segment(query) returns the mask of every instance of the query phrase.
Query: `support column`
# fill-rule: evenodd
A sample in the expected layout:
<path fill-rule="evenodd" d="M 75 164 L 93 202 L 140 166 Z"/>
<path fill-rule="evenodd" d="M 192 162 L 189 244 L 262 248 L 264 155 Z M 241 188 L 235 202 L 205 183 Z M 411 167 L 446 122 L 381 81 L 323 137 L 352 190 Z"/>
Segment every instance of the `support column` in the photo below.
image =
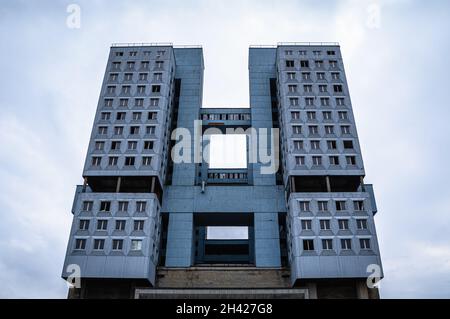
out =
<path fill-rule="evenodd" d="M 324 177 L 326 178 L 326 182 L 327 192 L 331 192 L 331 188 L 329 176 Z"/>
<path fill-rule="evenodd" d="M 364 183 L 364 177 L 362 176 L 360 176 L 360 183 L 361 189 L 364 193 L 365 190 Z"/>
<path fill-rule="evenodd" d="M 83 179 L 83 183 L 82 192 L 86 192 L 87 182 L 87 177 L 84 177 Z"/>
<path fill-rule="evenodd" d="M 280 245 L 279 236 L 278 213 L 260 213 L 254 212 L 254 227 L 255 249 L 255 261 L 257 267 L 281 267 Z"/>
<path fill-rule="evenodd" d="M 155 191 L 155 183 L 156 177 L 152 177 L 151 184 L 150 192 L 154 193 Z"/>
<path fill-rule="evenodd" d="M 193 213 L 169 213 L 169 221 L 167 238 L 166 257 L 165 267 L 190 267 L 193 263 Z"/>
<path fill-rule="evenodd" d="M 121 182 L 121 177 L 119 176 L 117 181 L 116 188 L 116 193 L 119 193 L 120 192 Z"/>

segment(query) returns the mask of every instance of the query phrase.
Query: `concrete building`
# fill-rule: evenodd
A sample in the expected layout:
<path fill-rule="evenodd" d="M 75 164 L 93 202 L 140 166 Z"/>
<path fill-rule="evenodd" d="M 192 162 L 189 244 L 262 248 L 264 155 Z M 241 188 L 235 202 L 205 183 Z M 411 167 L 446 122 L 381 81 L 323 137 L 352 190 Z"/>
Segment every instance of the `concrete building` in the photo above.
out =
<path fill-rule="evenodd" d="M 251 47 L 249 51 L 250 108 L 202 108 L 203 56 L 201 47 L 177 47 L 169 44 L 115 45 L 111 48 L 83 173 L 84 185 L 77 186 L 72 212 L 74 216 L 62 277 L 71 276 L 70 265 L 79 265 L 81 274 L 81 289 L 70 289 L 69 298 L 107 297 L 168 298 L 247 298 L 251 297 L 274 298 L 377 298 L 378 290 L 367 288 L 366 281 L 374 264 L 382 272 L 374 219 L 377 210 L 372 187 L 363 181 L 365 173 L 340 48 L 337 43 L 288 43 L 270 47 Z M 175 164 L 170 155 L 181 138 L 170 135 L 174 128 L 186 128 L 191 134 L 191 144 L 204 150 L 211 134 L 228 133 L 228 129 L 239 129 L 234 133 L 247 134 L 247 167 L 232 169 L 213 168 L 194 150 L 188 154 L 189 161 Z M 213 237 L 215 228 L 244 230 L 245 237 Z M 280 162 L 278 170 L 267 173 L 268 163 L 260 158 L 261 152 Z M 257 157 L 253 151 L 257 144 Z"/>

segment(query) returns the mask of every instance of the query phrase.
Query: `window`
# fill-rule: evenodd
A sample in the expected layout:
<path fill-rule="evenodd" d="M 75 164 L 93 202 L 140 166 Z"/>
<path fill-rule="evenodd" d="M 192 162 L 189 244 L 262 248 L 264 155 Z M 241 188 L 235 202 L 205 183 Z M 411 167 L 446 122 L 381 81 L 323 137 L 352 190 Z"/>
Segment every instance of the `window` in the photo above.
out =
<path fill-rule="evenodd" d="M 142 165 L 145 166 L 149 166 L 151 165 L 152 157 L 146 156 L 142 158 Z"/>
<path fill-rule="evenodd" d="M 104 245 L 105 241 L 104 239 L 94 239 L 94 250 L 102 250 L 104 249 Z"/>
<path fill-rule="evenodd" d="M 344 140 L 343 143 L 344 149 L 353 149 L 353 141 L 351 140 Z"/>
<path fill-rule="evenodd" d="M 314 249 L 314 244 L 313 240 L 303 240 L 303 250 L 308 251 L 313 251 Z"/>
<path fill-rule="evenodd" d="M 297 150 L 302 150 L 303 148 L 303 141 L 301 140 L 294 140 L 294 149 Z"/>
<path fill-rule="evenodd" d="M 142 240 L 138 240 L 134 239 L 135 240 L 131 240 L 131 250 L 134 251 L 138 251 L 142 250 Z"/>
<path fill-rule="evenodd" d="M 310 220 L 301 220 L 301 224 L 302 230 L 311 230 L 312 228 L 312 221 Z"/>
<path fill-rule="evenodd" d="M 322 165 L 322 157 L 320 156 L 314 156 L 312 157 L 313 163 L 314 166 L 318 166 Z"/>
<path fill-rule="evenodd" d="M 135 62 L 131 61 L 132 62 L 127 62 L 127 69 L 129 70 L 133 70 L 135 66 Z"/>
<path fill-rule="evenodd" d="M 130 51 L 129 54 L 129 56 L 137 56 L 137 51 Z"/>
<path fill-rule="evenodd" d="M 340 78 L 340 73 L 338 72 L 332 72 L 331 75 L 333 80 L 339 80 Z"/>
<path fill-rule="evenodd" d="M 318 126 L 314 125 L 312 125 L 308 127 L 309 129 L 309 134 L 311 135 L 315 135 L 319 133 L 318 130 Z"/>
<path fill-rule="evenodd" d="M 319 150 L 320 148 L 320 141 L 318 140 L 312 140 L 311 142 L 310 140 L 311 149 L 314 150 Z"/>
<path fill-rule="evenodd" d="M 347 165 L 356 165 L 356 160 L 355 156 L 346 156 L 346 159 Z"/>
<path fill-rule="evenodd" d="M 150 101 L 150 106 L 151 106 L 155 107 L 159 105 L 159 99 L 157 98 L 151 98 Z"/>
<path fill-rule="evenodd" d="M 284 61 L 286 62 L 286 67 L 290 68 L 288 67 L 294 67 L 294 60 L 288 60 Z"/>
<path fill-rule="evenodd" d="M 149 67 L 149 61 L 142 61 L 141 64 L 141 68 L 144 69 L 148 69 Z"/>
<path fill-rule="evenodd" d="M 334 92 L 339 93 L 343 92 L 343 90 L 342 85 L 333 85 L 333 88 Z"/>
<path fill-rule="evenodd" d="M 297 120 L 300 119 L 300 112 L 291 112 L 291 117 L 293 120 Z"/>
<path fill-rule="evenodd" d="M 150 135 L 155 134 L 155 126 L 146 126 L 146 134 Z"/>
<path fill-rule="evenodd" d="M 330 230 L 331 226 L 330 228 L 330 220 L 326 219 L 322 219 L 318 222 L 320 222 L 320 229 L 323 230 Z"/>
<path fill-rule="evenodd" d="M 145 212 L 146 208 L 146 202 L 144 201 L 140 201 L 136 202 L 136 211 L 139 212 Z"/>
<path fill-rule="evenodd" d="M 309 61 L 307 60 L 301 60 L 300 63 L 301 68 L 309 68 Z"/>
<path fill-rule="evenodd" d="M 325 133 L 328 134 L 334 134 L 334 126 L 328 125 L 326 125 L 325 128 Z"/>
<path fill-rule="evenodd" d="M 313 53 L 315 56 L 319 56 L 323 53 L 322 52 L 318 50 L 314 50 Z"/>
<path fill-rule="evenodd" d="M 307 106 L 313 106 L 314 104 L 314 98 L 310 97 L 306 97 L 308 98 L 305 98 L 305 102 Z"/>
<path fill-rule="evenodd" d="M 288 85 L 288 89 L 289 93 L 293 93 L 297 92 L 297 85 Z"/>
<path fill-rule="evenodd" d="M 152 150 L 154 146 L 154 141 L 145 141 L 144 144 L 144 149 L 147 150 Z"/>
<path fill-rule="evenodd" d="M 109 112 L 101 112 L 101 120 L 107 121 L 111 119 L 110 118 L 111 113 Z"/>
<path fill-rule="evenodd" d="M 125 73 L 124 77 L 124 81 L 132 81 L 133 73 Z"/>
<path fill-rule="evenodd" d="M 144 56 L 150 56 L 151 52 L 152 51 L 145 51 L 143 52 Z"/>
<path fill-rule="evenodd" d="M 110 201 L 101 201 L 100 206 L 100 211 L 103 212 L 108 212 L 110 211 L 111 203 Z"/>
<path fill-rule="evenodd" d="M 348 120 L 348 113 L 345 111 L 339 111 L 338 114 L 340 120 Z"/>
<path fill-rule="evenodd" d="M 350 134 L 350 126 L 346 125 L 342 126 L 341 127 L 341 133 L 344 134 Z"/>
<path fill-rule="evenodd" d="M 330 156 L 329 159 L 330 165 L 339 165 L 339 157 L 337 156 Z"/>
<path fill-rule="evenodd" d="M 128 99 L 120 99 L 119 104 L 120 107 L 127 107 L 128 105 Z"/>
<path fill-rule="evenodd" d="M 125 120 L 126 114 L 126 112 L 118 112 L 116 116 L 116 120 L 118 121 L 122 121 Z"/>
<path fill-rule="evenodd" d="M 325 120 L 332 120 L 332 115 L 331 111 L 323 111 L 322 113 L 324 121 Z"/>
<path fill-rule="evenodd" d="M 153 76 L 153 80 L 156 81 L 162 81 L 162 73 L 154 73 Z"/>
<path fill-rule="evenodd" d="M 370 239 L 365 238 L 363 239 L 359 239 L 360 244 L 360 248 L 364 250 L 366 250 L 370 249 Z"/>
<path fill-rule="evenodd" d="M 135 157 L 125 157 L 125 166 L 134 166 L 135 164 Z"/>
<path fill-rule="evenodd" d="M 126 201 L 119 201 L 118 204 L 118 211 L 121 212 L 127 212 L 128 210 L 128 202 Z"/>
<path fill-rule="evenodd" d="M 304 56 L 307 54 L 307 51 L 303 50 L 300 50 L 299 53 L 299 55 Z"/>
<path fill-rule="evenodd" d="M 115 70 L 119 70 L 121 65 L 121 62 L 113 62 L 113 69 Z"/>
<path fill-rule="evenodd" d="M 108 221 L 106 220 L 98 220 L 97 223 L 97 230 L 107 230 Z"/>
<path fill-rule="evenodd" d="M 300 207 L 300 211 L 305 212 L 310 211 L 310 205 L 309 201 L 300 201 L 299 203 Z"/>
<path fill-rule="evenodd" d="M 157 53 L 159 56 L 164 55 L 166 51 L 164 50 L 158 50 Z"/>
<path fill-rule="evenodd" d="M 131 91 L 131 86 L 127 85 L 123 85 L 125 86 L 122 86 L 122 92 L 120 93 L 125 94 L 129 94 Z"/>
<path fill-rule="evenodd" d="M 299 104 L 299 99 L 297 98 L 291 98 L 289 99 L 290 101 L 290 106 L 298 106 Z"/>
<path fill-rule="evenodd" d="M 291 127 L 293 127 L 293 133 L 295 134 L 299 134 L 303 133 L 301 131 L 301 126 L 299 125 L 295 125 Z"/>
<path fill-rule="evenodd" d="M 320 98 L 321 107 L 322 106 L 329 106 L 329 98 Z"/>
<path fill-rule="evenodd" d="M 316 120 L 316 112 L 312 111 L 308 111 L 307 114 L 307 119 L 310 120 Z"/>
<path fill-rule="evenodd" d="M 108 165 L 111 166 L 117 166 L 118 161 L 118 157 L 116 156 L 113 156 L 109 157 Z"/>
<path fill-rule="evenodd" d="M 315 67 L 318 68 L 322 68 L 323 66 L 323 61 L 321 60 L 316 60 L 315 63 Z"/>
<path fill-rule="evenodd" d="M 116 220 L 115 227 L 115 229 L 121 231 L 125 230 L 126 222 L 126 220 Z"/>
<path fill-rule="evenodd" d="M 137 148 L 137 141 L 129 141 L 128 144 L 128 150 L 136 150 Z"/>
<path fill-rule="evenodd" d="M 75 249 L 78 250 L 84 250 L 86 247 L 86 239 L 76 239 L 75 244 Z"/>
<path fill-rule="evenodd" d="M 323 212 L 324 211 L 328 211 L 328 202 L 326 201 L 318 201 L 318 210 Z"/>
<path fill-rule="evenodd" d="M 98 129 L 98 134 L 101 135 L 106 135 L 107 133 L 107 129 L 109 129 L 105 126 L 100 126 Z"/>
<path fill-rule="evenodd" d="M 79 230 L 87 230 L 89 229 L 90 221 L 91 220 L 81 219 L 79 222 Z"/>
<path fill-rule="evenodd" d="M 302 79 L 305 80 L 311 80 L 311 77 L 310 72 L 302 72 Z"/>
<path fill-rule="evenodd" d="M 331 55 L 334 56 L 335 55 L 335 51 L 333 50 L 328 50 L 327 53 L 327 55 Z"/>
<path fill-rule="evenodd" d="M 156 61 L 155 67 L 158 69 L 162 69 L 163 67 L 164 61 Z"/>
<path fill-rule="evenodd" d="M 337 68 L 337 61 L 333 60 L 330 60 L 329 63 L 330 67 L 333 68 Z"/>
<path fill-rule="evenodd" d="M 95 141 L 95 150 L 99 151 L 104 150 L 104 148 L 105 142 L 101 141 L 97 141 L 96 143 Z"/>
<path fill-rule="evenodd" d="M 352 239 L 341 239 L 341 248 L 344 250 L 350 250 L 352 249 L 351 240 Z"/>
<path fill-rule="evenodd" d="M 342 106 L 345 105 L 345 99 L 343 98 L 336 98 L 336 103 L 338 106 Z"/>
<path fill-rule="evenodd" d="M 354 210 L 357 211 L 364 211 L 364 201 L 362 200 L 357 200 L 353 202 L 354 206 Z"/>
<path fill-rule="evenodd" d="M 318 80 L 325 80 L 325 73 L 323 72 L 318 72 L 316 73 L 317 79 Z"/>
<path fill-rule="evenodd" d="M 291 80 L 295 80 L 296 77 L 294 76 L 296 75 L 295 72 L 288 72 L 287 75 L 288 75 L 288 79 Z"/>
<path fill-rule="evenodd" d="M 305 165 L 305 157 L 303 156 L 295 156 L 296 165 Z"/>
<path fill-rule="evenodd" d="M 348 219 L 338 219 L 338 223 L 340 231 L 341 230 L 348 230 L 349 228 L 349 223 Z"/>
<path fill-rule="evenodd" d="M 104 102 L 104 106 L 107 107 L 112 107 L 113 103 L 113 99 L 105 99 Z"/>
<path fill-rule="evenodd" d="M 112 244 L 112 250 L 122 250 L 123 248 L 123 240 L 121 239 L 113 239 Z"/>
<path fill-rule="evenodd" d="M 145 94 L 146 89 L 145 85 L 140 85 L 138 86 L 137 87 L 137 93 L 140 94 Z"/>
<path fill-rule="evenodd" d="M 143 107 L 144 103 L 144 99 L 142 98 L 136 98 L 135 101 L 135 106 L 138 107 Z"/>
<path fill-rule="evenodd" d="M 122 135 L 123 133 L 123 126 L 115 126 L 114 129 L 114 135 Z"/>
<path fill-rule="evenodd" d="M 312 85 L 304 85 L 303 88 L 304 88 L 304 92 L 312 92 Z"/>
<path fill-rule="evenodd" d="M 357 225 L 357 229 L 362 230 L 367 229 L 367 220 L 365 219 L 357 219 L 356 221 Z"/>
<path fill-rule="evenodd" d="M 142 231 L 144 228 L 144 220 L 135 220 L 134 223 L 134 230 L 137 231 Z"/>
<path fill-rule="evenodd" d="M 132 117 L 133 120 L 136 121 L 140 121 L 142 116 L 142 113 L 140 112 L 133 112 Z"/>
<path fill-rule="evenodd" d="M 123 51 L 117 51 L 116 53 L 115 51 L 115 56 L 123 56 Z"/>
<path fill-rule="evenodd" d="M 325 250 L 331 250 L 333 249 L 332 240 L 333 239 L 322 239 L 322 249 Z"/>
<path fill-rule="evenodd" d="M 323 93 L 327 92 L 327 85 L 319 85 L 319 92 Z"/>
<path fill-rule="evenodd" d="M 152 93 L 159 93 L 161 89 L 161 86 L 159 85 L 152 85 Z"/>
<path fill-rule="evenodd" d="M 291 50 L 285 50 L 285 55 L 292 55 L 293 51 Z"/>
<path fill-rule="evenodd" d="M 156 120 L 157 118 L 157 112 L 149 112 L 148 115 L 148 120 Z"/>
<path fill-rule="evenodd" d="M 130 133 L 131 135 L 135 135 L 139 134 L 139 126 L 131 126 L 130 129 Z"/>
<path fill-rule="evenodd" d="M 92 160 L 91 165 L 94 166 L 100 166 L 101 164 L 101 157 L 94 156 L 96 157 L 92 157 Z"/>
<path fill-rule="evenodd" d="M 346 202 L 344 201 L 336 201 L 336 210 L 338 211 L 342 211 L 346 210 Z"/>
<path fill-rule="evenodd" d="M 117 81 L 118 77 L 118 73 L 110 73 L 109 80 L 110 81 Z"/>
<path fill-rule="evenodd" d="M 147 81 L 148 77 L 148 73 L 139 73 L 139 81 Z"/>

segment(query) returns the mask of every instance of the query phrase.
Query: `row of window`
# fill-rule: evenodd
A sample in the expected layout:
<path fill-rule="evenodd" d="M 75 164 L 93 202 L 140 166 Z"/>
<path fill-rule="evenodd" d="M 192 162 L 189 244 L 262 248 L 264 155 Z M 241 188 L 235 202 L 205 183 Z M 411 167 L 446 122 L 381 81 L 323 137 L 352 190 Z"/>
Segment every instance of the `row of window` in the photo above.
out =
<path fill-rule="evenodd" d="M 124 166 L 134 167 L 136 163 L 136 157 L 134 156 L 126 156 L 124 159 Z M 94 167 L 99 167 L 102 165 L 103 157 L 99 156 L 93 156 L 91 160 L 91 166 Z M 108 159 L 108 161 L 107 165 L 113 167 L 118 166 L 119 157 L 117 156 L 108 156 L 107 161 Z M 143 156 L 141 159 L 141 165 L 144 166 L 151 166 L 152 162 L 152 157 L 150 156 Z"/>
<path fill-rule="evenodd" d="M 202 116 L 202 120 L 245 120 L 250 121 L 251 119 L 251 115 L 247 113 L 239 114 L 241 113 L 235 113 L 231 114 L 227 113 L 220 114 L 214 113 L 212 114 L 203 114 Z"/>
<path fill-rule="evenodd" d="M 100 201 L 99 212 L 111 212 L 111 201 Z M 136 212 L 141 213 L 146 211 L 147 206 L 147 202 L 145 201 L 136 201 L 135 210 Z M 93 209 L 94 202 L 89 200 L 87 201 L 83 201 L 82 206 L 82 211 L 87 212 L 91 212 Z M 119 201 L 118 204 L 118 212 L 128 212 L 129 210 L 129 201 Z"/>
<path fill-rule="evenodd" d="M 104 141 L 96 141 L 94 145 L 94 150 L 99 151 L 104 151 L 105 149 L 106 142 Z M 121 149 L 122 141 L 111 141 L 110 148 L 111 151 L 117 150 L 120 151 Z M 143 142 L 143 150 L 153 150 L 155 141 L 149 140 Z M 127 150 L 137 150 L 138 145 L 138 141 L 127 141 Z"/>
<path fill-rule="evenodd" d="M 132 50 L 134 51 L 128 51 L 128 56 L 133 57 L 139 56 L 138 55 L 139 51 L 138 51 Z M 123 57 L 124 55 L 124 51 L 115 51 L 114 54 L 117 57 Z M 152 51 L 149 50 L 145 50 L 141 52 L 143 56 L 150 56 L 152 52 Z M 166 50 L 158 50 L 155 52 L 157 56 L 162 56 L 165 54 Z"/>
<path fill-rule="evenodd" d="M 319 125 L 308 125 L 308 134 L 311 136 L 316 136 L 320 134 L 319 131 Z M 324 125 L 324 133 L 328 135 L 333 134 L 335 134 L 335 126 L 333 125 Z M 346 135 L 351 134 L 351 132 L 350 125 L 340 125 L 341 135 Z M 302 125 L 292 125 L 292 133 L 296 135 L 304 134 L 302 132 Z"/>
<path fill-rule="evenodd" d="M 331 230 L 331 220 L 329 219 L 319 219 L 319 222 L 320 230 Z M 367 230 L 368 228 L 367 219 L 356 219 L 356 226 L 358 230 Z M 349 230 L 349 219 L 337 219 L 339 230 Z M 312 222 L 314 222 L 310 219 L 302 219 L 301 222 L 301 229 L 304 230 L 312 230 Z"/>
<path fill-rule="evenodd" d="M 330 98 L 328 97 L 321 97 L 318 99 L 315 97 L 304 97 L 303 99 L 305 107 L 306 106 L 315 106 L 315 102 L 317 99 L 320 103 L 320 106 L 330 106 Z M 289 97 L 289 105 L 295 107 L 300 106 L 300 99 L 297 97 Z M 339 98 L 335 98 L 335 102 L 336 106 L 346 106 L 344 97 L 337 97 Z"/>
<path fill-rule="evenodd" d="M 343 85 L 339 84 L 333 84 L 332 86 L 334 94 L 335 93 L 342 93 L 343 91 Z M 295 84 L 288 84 L 288 92 L 291 93 L 297 93 L 299 85 Z M 318 86 L 318 91 L 321 93 L 328 93 L 328 85 L 326 84 L 321 84 L 319 85 Z M 305 93 L 312 93 L 313 91 L 313 86 L 311 85 L 303 85 L 303 89 Z"/>
<path fill-rule="evenodd" d="M 96 222 L 96 230 L 101 231 L 106 231 L 108 228 L 108 222 L 110 222 L 106 219 L 98 219 Z M 144 230 L 145 220 L 133 220 L 133 230 L 136 231 L 142 231 Z M 91 220 L 89 219 L 80 219 L 79 222 L 79 230 L 89 230 L 91 222 Z M 115 226 L 114 230 L 120 231 L 124 231 L 125 229 L 127 220 L 115 220 Z"/>
<path fill-rule="evenodd" d="M 311 140 L 310 139 L 309 144 L 311 150 L 319 150 L 321 149 L 321 141 L 319 140 Z M 353 150 L 354 148 L 353 141 L 351 140 L 344 140 L 342 141 L 343 149 L 346 150 Z M 294 140 L 293 142 L 294 150 L 304 150 L 304 141 L 302 140 Z M 327 140 L 326 142 L 326 146 L 328 150 L 337 150 L 337 141 L 335 140 Z M 325 141 L 323 141 L 322 143 L 323 145 Z"/>
<path fill-rule="evenodd" d="M 141 127 L 139 126 L 130 126 L 129 129 L 129 135 L 139 135 L 141 131 Z M 113 129 L 113 135 L 117 136 L 125 134 L 124 133 L 124 126 L 114 126 Z M 99 126 L 98 129 L 97 134 L 100 135 L 107 135 L 108 133 L 108 126 Z M 146 126 L 145 129 L 145 134 L 154 134 L 155 132 L 155 126 Z M 149 120 L 156 120 L 156 112 L 150 116 L 150 113 L 149 116 Z"/>
<path fill-rule="evenodd" d="M 137 65 L 136 61 L 126 61 L 125 64 L 125 70 L 135 70 Z M 120 61 L 113 61 L 111 65 L 113 70 L 119 71 L 122 70 L 122 62 Z M 140 61 L 139 65 L 141 70 L 146 70 L 150 69 L 150 61 Z M 164 63 L 164 61 L 162 61 L 158 60 L 154 62 L 154 69 L 158 69 L 159 70 L 163 69 Z"/>
<path fill-rule="evenodd" d="M 124 72 L 123 80 L 128 82 L 133 80 L 135 73 L 129 72 L 125 73 Z M 153 81 L 162 81 L 163 77 L 163 73 L 161 72 L 154 72 L 152 77 Z M 119 73 L 109 73 L 109 78 L 108 78 L 110 82 L 115 82 L 119 80 Z M 138 80 L 141 81 L 147 81 L 149 73 L 148 73 L 143 72 L 138 74 Z"/>
<path fill-rule="evenodd" d="M 308 111 L 304 112 L 296 111 L 292 111 L 290 112 L 291 116 L 291 120 L 301 120 L 301 114 L 304 113 L 307 115 L 304 118 L 304 120 L 311 121 L 317 121 L 317 112 L 315 111 Z M 331 111 L 323 111 L 321 112 L 322 116 L 322 120 L 325 121 L 333 121 L 333 112 Z M 347 111 L 339 111 L 337 112 L 338 120 L 342 121 L 346 121 L 349 119 Z"/>
<path fill-rule="evenodd" d="M 117 122 L 118 121 L 126 121 L 127 119 L 127 113 L 129 114 L 128 119 L 132 121 L 142 121 L 143 117 L 143 112 L 138 111 L 130 113 L 128 112 L 118 111 L 120 112 L 116 112 L 114 120 Z M 110 121 L 112 113 L 110 112 L 101 112 L 100 115 L 100 120 L 105 121 Z M 148 112 L 147 115 L 147 120 L 156 120 L 157 118 L 157 112 Z"/>
<path fill-rule="evenodd" d="M 347 201 L 345 200 L 333 200 L 335 207 L 336 211 L 343 211 L 348 210 Z M 324 212 L 329 211 L 329 201 L 327 200 L 319 200 L 317 201 L 318 211 L 320 212 Z M 353 210 L 356 211 L 363 211 L 365 210 L 364 201 L 365 200 L 353 200 Z M 300 211 L 303 212 L 310 212 L 310 201 L 302 200 L 300 202 L 299 200 Z"/>
<path fill-rule="evenodd" d="M 121 88 L 120 94 L 131 94 L 131 90 L 132 86 L 130 85 L 122 85 Z M 108 85 L 106 89 L 106 94 L 110 95 L 115 94 L 116 94 L 116 90 L 117 86 L 115 85 Z M 145 94 L 146 92 L 146 86 L 144 85 L 138 85 L 136 88 L 136 94 Z M 161 85 L 151 85 L 151 93 L 156 94 L 161 92 Z"/>
<path fill-rule="evenodd" d="M 138 107 L 142 107 L 145 106 L 145 98 L 134 98 L 134 106 Z M 119 106 L 122 107 L 128 107 L 130 104 L 130 99 L 128 98 L 120 98 L 119 101 Z M 155 107 L 159 106 L 159 98 L 150 98 L 149 101 L 149 106 L 151 107 Z M 105 98 L 104 101 L 104 107 L 112 107 L 114 104 L 114 99 L 112 98 Z M 137 89 L 137 93 L 145 93 L 145 86 L 138 86 Z"/>
<path fill-rule="evenodd" d="M 286 68 L 294 68 L 298 62 L 299 67 L 303 69 L 309 69 L 313 64 L 315 68 L 324 68 L 325 64 L 325 60 L 315 60 L 313 61 L 305 59 L 300 60 L 296 63 L 296 60 L 292 59 L 287 59 L 286 58 L 285 63 Z M 338 61 L 336 60 L 327 60 L 328 67 L 331 69 L 335 69 L 338 68 Z"/>
<path fill-rule="evenodd" d="M 319 50 L 313 50 L 312 53 L 315 56 L 322 56 L 325 51 Z M 329 56 L 334 56 L 336 55 L 336 51 L 334 50 L 326 50 L 326 55 Z M 286 56 L 291 56 L 294 54 L 294 50 L 290 49 L 286 50 L 284 52 Z M 311 51 L 303 50 L 299 50 L 298 53 L 301 56 L 306 56 L 308 53 L 309 51 L 311 54 Z"/>
<path fill-rule="evenodd" d="M 336 81 L 340 81 L 341 79 L 341 73 L 339 72 L 327 72 L 329 73 L 323 72 L 315 72 L 315 80 L 318 81 L 325 81 L 329 80 Z M 306 81 L 312 81 L 311 72 L 301 72 L 301 80 Z M 297 80 L 297 72 L 286 72 L 287 77 L 288 81 L 293 81 Z M 331 75 L 330 76 L 327 80 L 327 74 Z"/>
<path fill-rule="evenodd" d="M 101 251 L 105 249 L 105 239 L 97 238 L 93 240 L 93 250 Z M 142 245 L 143 239 L 131 239 L 130 250 L 133 251 L 142 251 Z M 75 238 L 75 245 L 74 250 L 86 250 L 87 239 L 83 238 Z M 124 246 L 124 239 L 112 239 L 112 247 L 111 247 L 113 251 L 122 251 Z"/>
<path fill-rule="evenodd" d="M 208 178 L 211 179 L 247 179 L 248 175 L 247 173 L 208 173 Z"/>
<path fill-rule="evenodd" d="M 342 238 L 344 239 L 340 239 L 340 246 L 341 250 L 352 250 L 352 239 L 350 238 Z M 361 250 L 369 250 L 371 249 L 371 245 L 370 240 L 369 238 L 360 238 L 359 241 L 359 245 Z M 314 245 L 314 240 L 310 239 L 304 239 L 303 242 L 303 250 L 306 251 L 313 251 L 315 250 Z M 322 246 L 322 250 L 333 250 L 333 239 L 323 239 L 321 240 Z"/>
<path fill-rule="evenodd" d="M 313 166 L 323 166 L 323 157 L 321 156 L 311 156 L 311 161 Z M 336 166 L 340 165 L 340 161 L 339 156 L 334 155 L 332 156 L 328 156 L 329 165 L 332 166 Z M 345 161 L 348 166 L 354 166 L 357 164 L 355 155 L 347 155 L 349 156 L 345 156 Z M 295 160 L 295 164 L 298 166 L 305 166 L 306 164 L 306 156 L 294 156 Z"/>

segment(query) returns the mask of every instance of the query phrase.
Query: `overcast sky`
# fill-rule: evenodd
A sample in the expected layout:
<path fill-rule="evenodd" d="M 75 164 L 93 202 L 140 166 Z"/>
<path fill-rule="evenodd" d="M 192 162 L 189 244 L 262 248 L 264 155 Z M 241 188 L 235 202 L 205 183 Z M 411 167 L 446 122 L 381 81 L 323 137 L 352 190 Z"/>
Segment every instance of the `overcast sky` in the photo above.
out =
<path fill-rule="evenodd" d="M 0 5 L 0 39 L 2 44 L 0 64 L 0 297 L 37 297 L 66 298 L 67 288 L 60 277 L 72 216 L 70 212 L 76 184 L 81 183 L 81 173 L 110 44 L 116 42 L 172 42 L 176 44 L 199 44 L 203 46 L 205 61 L 204 106 L 248 106 L 248 46 L 252 44 L 273 44 L 291 41 L 339 41 L 342 51 L 367 174 L 365 181 L 374 184 L 378 207 L 376 223 L 385 274 L 380 293 L 385 298 L 450 297 L 450 233 L 449 110 L 448 99 L 450 68 L 450 1 L 369 0 L 341 1 L 153 1 L 4 1 Z M 72 2 L 81 6 L 81 29 L 71 29 L 66 26 L 66 8 Z"/>

